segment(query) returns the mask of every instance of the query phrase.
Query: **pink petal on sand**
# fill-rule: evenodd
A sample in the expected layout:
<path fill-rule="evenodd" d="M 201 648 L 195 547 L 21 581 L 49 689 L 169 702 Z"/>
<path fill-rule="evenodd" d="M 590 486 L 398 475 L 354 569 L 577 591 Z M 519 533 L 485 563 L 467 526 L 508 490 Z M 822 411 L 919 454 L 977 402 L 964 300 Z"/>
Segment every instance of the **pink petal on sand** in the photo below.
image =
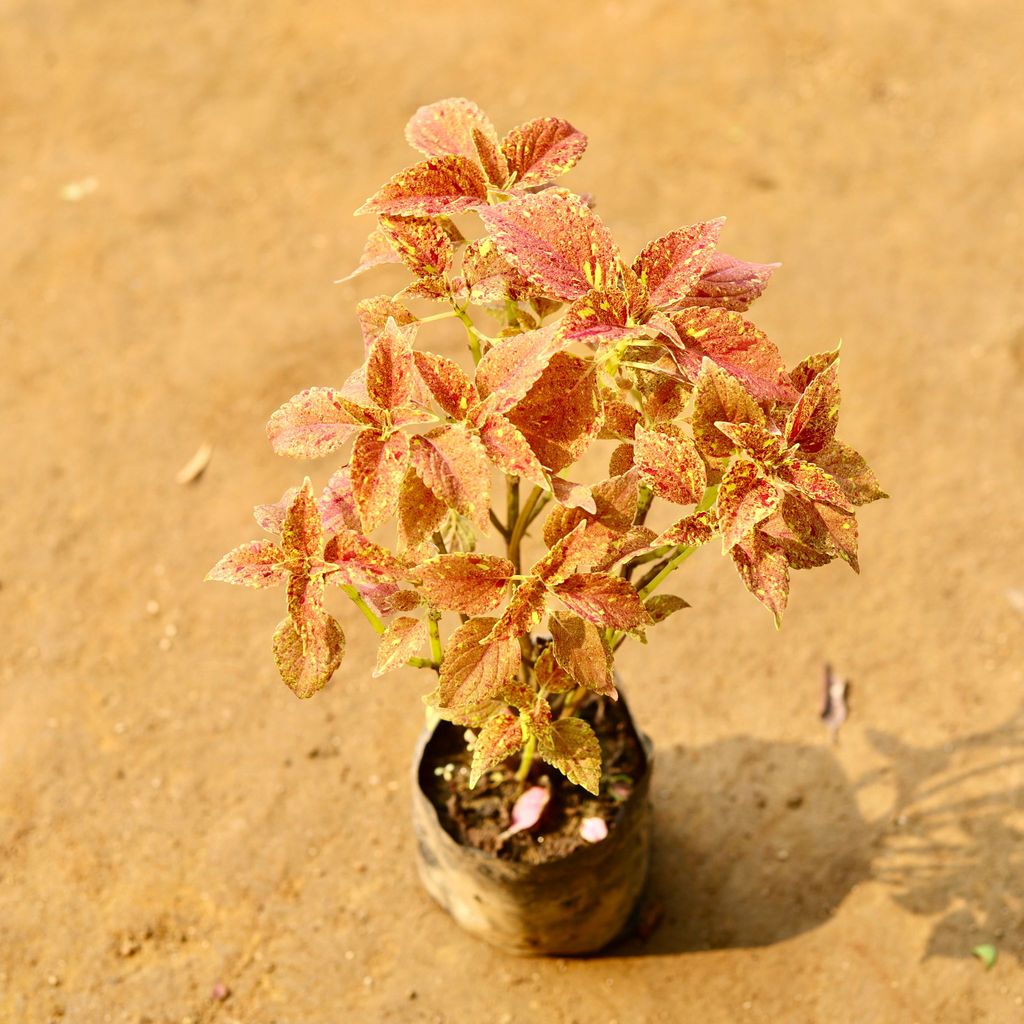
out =
<path fill-rule="evenodd" d="M 604 819 L 599 817 L 589 817 L 582 820 L 580 828 L 580 835 L 587 843 L 597 843 L 607 838 L 608 832 L 608 828 Z"/>
<path fill-rule="evenodd" d="M 515 834 L 533 827 L 538 823 L 550 799 L 550 790 L 542 785 L 529 788 L 520 796 L 513 807 L 510 827 L 501 834 L 501 838 L 506 839 Z"/>

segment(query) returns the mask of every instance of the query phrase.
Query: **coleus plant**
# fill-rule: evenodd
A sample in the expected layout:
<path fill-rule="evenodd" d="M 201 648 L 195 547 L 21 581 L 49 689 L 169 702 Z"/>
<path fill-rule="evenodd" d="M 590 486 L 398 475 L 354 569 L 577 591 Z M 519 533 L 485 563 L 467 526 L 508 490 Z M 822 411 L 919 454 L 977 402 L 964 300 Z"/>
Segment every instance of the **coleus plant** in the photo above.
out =
<path fill-rule="evenodd" d="M 489 118 L 468 99 L 448 99 L 419 109 L 406 127 L 406 139 L 427 158 L 396 174 L 359 209 L 378 218 L 353 277 L 384 263 L 404 264 L 414 280 L 396 296 L 378 295 L 356 305 L 366 358 L 340 387 L 313 387 L 294 396 L 271 416 L 267 432 L 275 452 L 306 460 L 330 456 L 343 462 L 318 496 L 308 478 L 275 503 L 256 506 L 257 523 L 281 541 L 255 540 L 224 555 L 207 578 L 255 587 L 285 585 L 288 611 L 273 637 L 274 655 L 283 680 L 302 698 L 324 687 L 343 659 L 345 635 L 324 604 L 329 583 L 355 603 L 379 636 L 376 676 L 407 664 L 434 671 L 438 682 L 425 700 L 438 716 L 472 730 L 472 781 L 506 764 L 524 781 L 537 758 L 595 794 L 601 781 L 601 747 L 590 725 L 575 713 L 587 692 L 614 699 L 613 657 L 621 644 L 688 605 L 658 589 L 687 557 L 717 536 L 745 586 L 781 622 L 792 570 L 821 566 L 838 557 L 858 570 L 856 507 L 884 496 L 862 456 L 837 438 L 839 349 L 809 357 L 789 371 L 775 343 L 742 315 L 764 289 L 776 265 L 747 262 L 719 251 L 720 218 L 677 229 L 650 243 L 632 260 L 625 259 L 589 199 L 553 184 L 584 154 L 586 136 L 558 117 L 532 120 L 499 138 Z M 448 319 L 462 321 L 470 355 L 464 363 L 425 348 L 421 334 Z M 609 446 L 607 468 L 596 480 L 572 479 L 574 465 L 601 443 Z M 540 516 L 544 554 L 524 566 L 522 540 Z M 655 500 L 675 510 L 667 530 L 646 525 Z M 440 304 L 437 314 L 413 312 L 422 299 Z M 390 545 L 369 538 L 391 522 Z M 497 502 L 493 482 L 504 477 L 504 498 Z M 441 625 L 448 613 L 454 628 L 443 640 Z M 480 314 L 497 323 L 485 334 Z"/>

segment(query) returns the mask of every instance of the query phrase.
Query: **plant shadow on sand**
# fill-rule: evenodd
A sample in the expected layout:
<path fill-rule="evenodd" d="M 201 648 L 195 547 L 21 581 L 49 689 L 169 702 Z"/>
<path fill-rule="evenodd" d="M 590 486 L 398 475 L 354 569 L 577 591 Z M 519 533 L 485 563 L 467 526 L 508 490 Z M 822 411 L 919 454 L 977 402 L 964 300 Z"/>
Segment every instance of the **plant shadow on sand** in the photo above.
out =
<path fill-rule="evenodd" d="M 855 885 L 870 880 L 887 885 L 895 901 L 909 912 L 936 917 L 924 956 L 967 957 L 980 942 L 995 942 L 1004 953 L 1024 958 L 1024 707 L 1001 726 L 934 746 L 913 746 L 893 736 L 871 731 L 868 739 L 887 763 L 856 780 L 848 779 L 832 748 L 736 737 L 696 749 L 671 748 L 657 751 L 653 797 L 656 811 L 655 847 L 650 882 L 633 931 L 607 952 L 614 956 L 664 955 L 687 951 L 771 945 L 826 923 Z M 886 808 L 871 819 L 863 816 L 861 804 Z"/>

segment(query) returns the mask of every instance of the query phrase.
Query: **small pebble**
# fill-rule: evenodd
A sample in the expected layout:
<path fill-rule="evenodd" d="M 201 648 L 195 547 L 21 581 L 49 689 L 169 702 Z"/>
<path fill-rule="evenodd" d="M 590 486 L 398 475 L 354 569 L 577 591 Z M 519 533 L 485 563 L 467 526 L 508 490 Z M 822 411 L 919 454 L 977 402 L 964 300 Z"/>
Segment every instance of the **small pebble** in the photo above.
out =
<path fill-rule="evenodd" d="M 223 1002 L 227 1000 L 231 994 L 230 988 L 222 982 L 218 982 L 213 988 L 211 994 L 211 998 L 215 1001 Z"/>
<path fill-rule="evenodd" d="M 47 984 L 52 987 L 56 987 L 60 985 L 60 978 L 55 974 L 51 974 L 47 976 Z"/>
<path fill-rule="evenodd" d="M 788 860 L 789 856 L 789 851 L 785 849 L 779 849 L 776 853 L 776 859 L 783 862 Z"/>
<path fill-rule="evenodd" d="M 146 604 L 145 609 L 147 613 L 152 616 L 158 615 L 160 611 L 160 605 L 156 600 L 150 599 Z"/>

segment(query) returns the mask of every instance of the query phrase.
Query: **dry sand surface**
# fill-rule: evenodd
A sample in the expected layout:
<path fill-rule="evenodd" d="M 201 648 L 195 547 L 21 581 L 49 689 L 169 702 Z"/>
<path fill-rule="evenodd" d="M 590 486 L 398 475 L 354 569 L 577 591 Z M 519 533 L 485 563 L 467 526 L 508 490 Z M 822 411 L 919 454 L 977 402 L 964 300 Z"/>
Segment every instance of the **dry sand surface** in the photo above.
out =
<path fill-rule="evenodd" d="M 1024 792 L 1022 480 L 1024 421 L 1024 14 L 1007 0 L 817 4 L 617 2 L 522 4 L 10 0 L 0 3 L 0 497 L 4 527 L 0 549 L 0 1017 L 5 1022 L 196 1024 L 790 1022 L 1010 1022 L 1024 1019 Z M 460 93 L 477 99 L 502 127 L 554 112 L 588 132 L 591 148 L 570 183 L 593 192 L 625 252 L 682 223 L 726 213 L 728 250 L 786 264 L 753 313 L 792 361 L 843 339 L 844 437 L 867 454 L 893 498 L 862 511 L 862 577 L 839 565 L 799 576 L 781 635 L 713 549 L 693 559 L 680 586 L 695 607 L 620 659 L 635 712 L 657 742 L 655 901 L 665 914 L 655 934 L 590 960 L 517 961 L 480 947 L 426 900 L 414 876 L 406 787 L 425 679 L 411 670 L 373 681 L 370 632 L 351 606 L 338 611 L 349 637 L 348 658 L 329 689 L 300 703 L 278 682 L 268 647 L 282 598 L 200 583 L 222 551 L 256 534 L 248 510 L 300 478 L 305 467 L 274 457 L 262 436 L 266 414 L 304 385 L 339 382 L 361 352 L 352 306 L 360 296 L 400 286 L 397 273 L 334 287 L 357 256 L 368 225 L 349 214 L 389 173 L 414 160 L 400 133 L 418 104 Z M 854 681 L 853 717 L 833 747 L 816 718 L 823 660 Z M 174 474 L 203 441 L 215 447 L 206 475 L 187 487 Z M 969 951 L 983 941 L 1000 949 L 989 973 Z"/>

